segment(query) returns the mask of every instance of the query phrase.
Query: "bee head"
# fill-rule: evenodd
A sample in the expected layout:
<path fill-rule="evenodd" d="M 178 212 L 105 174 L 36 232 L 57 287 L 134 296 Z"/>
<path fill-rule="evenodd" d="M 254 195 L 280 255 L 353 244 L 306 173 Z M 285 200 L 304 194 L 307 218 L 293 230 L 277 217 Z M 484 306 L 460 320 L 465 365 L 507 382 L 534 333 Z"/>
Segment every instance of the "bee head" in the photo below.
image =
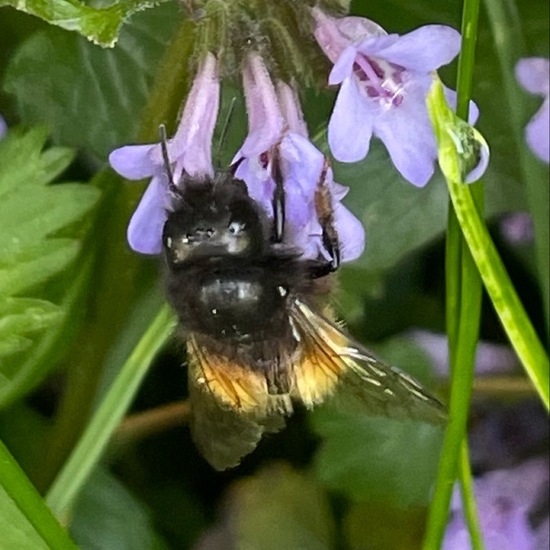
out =
<path fill-rule="evenodd" d="M 163 230 L 163 246 L 169 266 L 175 268 L 187 263 L 218 257 L 251 257 L 261 252 L 264 235 L 264 231 L 260 213 L 241 182 L 233 179 L 232 185 L 216 185 L 216 184 L 191 187 L 183 193 L 180 205 L 169 214 Z"/>

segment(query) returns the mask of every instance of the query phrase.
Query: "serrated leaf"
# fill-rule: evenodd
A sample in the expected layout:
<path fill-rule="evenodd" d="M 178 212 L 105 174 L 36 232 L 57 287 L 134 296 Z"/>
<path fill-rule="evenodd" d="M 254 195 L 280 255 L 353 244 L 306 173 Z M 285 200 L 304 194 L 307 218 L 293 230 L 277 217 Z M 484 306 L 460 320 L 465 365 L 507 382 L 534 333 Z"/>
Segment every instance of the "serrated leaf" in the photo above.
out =
<path fill-rule="evenodd" d="M 14 356 L 0 368 L 0 409 L 6 408 L 39 384 L 50 371 L 55 367 L 57 358 L 66 345 L 67 338 L 77 325 L 76 320 L 80 318 L 79 308 L 83 291 L 89 281 L 90 271 L 90 263 L 89 259 L 80 265 L 78 270 L 71 279 L 59 304 L 63 317 L 60 322 L 52 324 L 41 338 L 25 353 Z"/>
<path fill-rule="evenodd" d="M 72 239 L 49 239 L 40 244 L 32 244 L 22 247 L 18 245 L 17 250 L 11 250 L 7 247 L 0 247 L 0 295 L 15 295 L 42 283 L 60 271 L 65 266 L 75 259 L 79 250 L 79 243 Z"/>
<path fill-rule="evenodd" d="M 2 198 L 2 217 L 0 221 L 0 230 L 1 234 L 10 236 L 10 240 L 0 247 L 0 258 L 3 253 L 8 253 L 32 242 L 40 241 L 83 217 L 97 201 L 99 194 L 97 189 L 78 184 L 64 184 L 49 187 L 32 185 L 31 188 L 14 188 L 13 192 Z"/>
<path fill-rule="evenodd" d="M 144 14 L 138 14 L 124 27 L 116 47 L 110 50 L 104 50 L 73 34 L 54 28 L 35 34 L 25 41 L 9 62 L 3 88 L 15 97 L 20 117 L 27 124 L 45 123 L 49 125 L 54 140 L 58 143 L 70 144 L 91 151 L 103 159 L 115 147 L 135 140 L 141 113 L 145 105 L 160 58 L 181 16 L 176 3 L 168 3 Z"/>
<path fill-rule="evenodd" d="M 111 47 L 115 44 L 122 24 L 133 14 L 156 5 L 162 0 L 123 0 L 104 8 L 96 8 L 75 0 L 58 0 L 47 2 L 40 0 L 5 0 L 0 3 L 0 7 L 8 5 L 26 13 L 37 16 L 49 23 L 71 31 L 76 31 L 94 43 L 106 47 Z"/>
<path fill-rule="evenodd" d="M 48 136 L 46 128 L 38 127 L 24 133 L 16 128 L 11 130 L 6 138 L 2 139 L 0 150 L 0 165 L 2 169 L 0 173 L 0 199 L 6 194 L 30 183 L 36 186 L 45 185 L 54 179 L 68 167 L 74 157 L 74 151 L 66 148 L 54 148 L 42 151 Z"/>
<path fill-rule="evenodd" d="M 0 300 L 0 357 L 20 351 L 31 345 L 32 341 L 25 336 L 29 334 L 44 329 L 60 319 L 62 313 L 59 307 L 47 301 L 28 298 L 9 298 Z"/>
<path fill-rule="evenodd" d="M 49 301 L 25 298 L 21 295 L 33 290 L 66 268 L 75 259 L 80 248 L 79 240 L 72 238 L 54 238 L 63 229 L 69 234 L 67 227 L 82 219 L 95 205 L 100 194 L 97 189 L 77 184 L 46 185 L 67 167 L 73 157 L 73 152 L 63 148 L 55 148 L 43 151 L 46 133 L 39 129 L 24 133 L 13 129 L 0 143 L 0 308 L 2 315 L 0 325 L 0 356 L 10 355 L 10 364 L 3 362 L 0 368 L 3 377 L 0 386 L 3 390 L 9 385 L 17 363 L 11 360 L 14 353 L 23 351 L 33 343 L 41 331 L 60 321 L 64 311 Z"/>

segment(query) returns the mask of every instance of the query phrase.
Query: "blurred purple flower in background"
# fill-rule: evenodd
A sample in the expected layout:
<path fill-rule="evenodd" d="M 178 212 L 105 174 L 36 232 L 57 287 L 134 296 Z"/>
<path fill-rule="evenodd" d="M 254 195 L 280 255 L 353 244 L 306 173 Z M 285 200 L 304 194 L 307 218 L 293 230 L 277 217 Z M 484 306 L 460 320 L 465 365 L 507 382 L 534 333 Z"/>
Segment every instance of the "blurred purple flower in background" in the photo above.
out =
<path fill-rule="evenodd" d="M 211 159 L 212 140 L 218 113 L 220 85 L 216 58 L 209 53 L 200 66 L 190 92 L 174 138 L 168 141 L 167 146 L 172 171 L 176 185 L 181 185 L 187 176 L 200 179 L 212 177 L 214 172 Z M 128 241 L 132 249 L 143 254 L 159 254 L 162 249 L 162 232 L 167 213 L 171 208 L 171 196 L 166 168 L 162 157 L 161 146 L 157 144 L 125 146 L 115 150 L 109 155 L 109 162 L 118 173 L 126 178 L 136 180 L 153 177 L 130 221 L 127 232 Z"/>
<path fill-rule="evenodd" d="M 538 57 L 524 58 L 518 62 L 515 69 L 517 79 L 522 86 L 532 94 L 544 97 L 543 105 L 526 126 L 525 133 L 527 143 L 533 152 L 546 163 L 550 163 L 550 141 L 549 137 L 550 127 L 550 101 L 549 97 L 550 93 L 549 78 L 549 59 Z"/>
<path fill-rule="evenodd" d="M 405 179 L 419 187 L 424 186 L 434 173 L 434 164 L 437 157 L 436 143 L 425 100 L 433 79 L 433 71 L 453 60 L 460 50 L 460 34 L 450 27 L 438 25 L 424 26 L 405 35 L 387 34 L 381 27 L 369 20 L 356 17 L 331 18 L 316 7 L 312 12 L 316 23 L 315 34 L 317 41 L 334 66 L 329 77 L 329 84 L 341 84 L 328 129 L 329 146 L 336 159 L 345 162 L 359 161 L 368 154 L 372 134 L 380 138 L 386 147 L 395 166 Z M 456 103 L 456 92 L 445 88 L 447 100 L 453 107 Z M 475 122 L 479 113 L 472 102 L 470 110 L 470 123 Z"/>
<path fill-rule="evenodd" d="M 236 167 L 235 176 L 246 183 L 250 196 L 259 203 L 269 217 L 273 217 L 273 197 L 276 186 L 274 174 L 279 174 L 282 179 L 285 192 L 285 219 L 286 225 L 285 242 L 291 246 L 301 249 L 304 257 L 309 259 L 328 258 L 322 239 L 322 229 L 319 223 L 315 203 L 315 196 L 322 178 L 333 198 L 334 219 L 341 246 L 340 254 L 343 262 L 354 260 L 363 252 L 365 237 L 363 225 L 340 202 L 348 190 L 333 181 L 332 172 L 327 166 L 324 155 L 309 141 L 298 98 L 294 89 L 280 80 L 275 88 L 263 60 L 256 54 L 250 54 L 243 71 L 243 85 L 245 93 L 249 126 L 248 136 L 233 160 Z"/>
<path fill-rule="evenodd" d="M 548 491 L 548 461 L 544 459 L 532 459 L 512 469 L 494 471 L 487 473 L 475 481 L 475 492 L 481 526 L 486 550 L 540 550 L 547 549 L 548 533 L 548 519 L 544 518 L 533 524 L 531 517 L 543 503 L 544 496 Z M 465 523 L 461 507 L 461 498 L 457 488 L 454 495 L 452 507 L 452 517 L 447 528 L 442 550 L 464 550 L 471 547 L 468 529 Z"/>
<path fill-rule="evenodd" d="M 0 139 L 1 139 L 6 135 L 8 128 L 6 123 L 3 117 L 0 114 Z"/>
<path fill-rule="evenodd" d="M 525 212 L 515 212 L 504 215 L 499 224 L 499 228 L 502 235 L 509 244 L 517 246 L 532 244 L 534 237 L 534 230 L 531 215 Z"/>

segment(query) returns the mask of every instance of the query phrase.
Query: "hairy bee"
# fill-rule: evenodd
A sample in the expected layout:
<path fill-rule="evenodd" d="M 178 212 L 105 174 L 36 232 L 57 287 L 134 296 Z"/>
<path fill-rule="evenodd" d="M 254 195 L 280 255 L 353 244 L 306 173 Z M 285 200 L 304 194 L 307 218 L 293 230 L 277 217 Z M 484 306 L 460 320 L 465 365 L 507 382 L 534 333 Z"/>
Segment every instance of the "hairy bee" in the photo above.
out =
<path fill-rule="evenodd" d="M 274 199 L 275 219 L 270 221 L 248 193 L 245 184 L 228 173 L 219 173 L 210 181 L 185 183 L 164 226 L 163 240 L 168 298 L 177 313 L 187 342 L 190 395 L 192 403 L 192 433 L 199 450 L 214 468 L 221 470 L 237 465 L 243 456 L 253 451 L 264 433 L 282 429 L 295 399 L 310 408 L 338 392 L 340 387 L 360 398 L 373 413 L 437 421 L 443 416 L 441 404 L 427 393 L 410 377 L 382 363 L 351 339 L 332 321 L 327 303 L 330 275 L 339 265 L 338 238 L 332 225 L 332 215 L 323 182 L 319 183 L 317 210 L 323 233 L 323 242 L 332 260 L 315 261 L 303 259 L 300 252 L 284 243 L 284 195 L 278 190 Z"/>

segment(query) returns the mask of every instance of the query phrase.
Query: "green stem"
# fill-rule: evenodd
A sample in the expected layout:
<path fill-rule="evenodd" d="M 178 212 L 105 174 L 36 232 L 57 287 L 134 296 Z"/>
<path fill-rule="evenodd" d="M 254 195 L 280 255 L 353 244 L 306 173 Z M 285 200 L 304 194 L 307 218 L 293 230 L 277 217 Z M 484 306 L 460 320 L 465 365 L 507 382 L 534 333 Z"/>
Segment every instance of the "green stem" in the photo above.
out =
<path fill-rule="evenodd" d="M 72 550 L 77 548 L 45 504 L 37 491 L 25 475 L 4 444 L 0 440 L 0 485 L 14 504 L 33 527 L 44 542 L 45 547 L 55 550 Z M 5 532 L 2 537 L 7 537 L 9 533 Z M 5 531 L 9 528 L 4 526 Z"/>
<path fill-rule="evenodd" d="M 448 518 L 448 512 L 453 486 L 457 476 L 458 464 L 461 443 L 464 439 L 469 412 L 470 397 L 474 378 L 474 370 L 473 366 L 477 342 L 481 288 L 472 273 L 473 262 L 466 260 L 468 251 L 464 249 L 461 262 L 461 296 L 457 340 L 459 344 L 451 353 L 451 386 L 449 402 L 449 422 L 445 433 L 440 463 L 437 476 L 433 499 L 430 507 L 423 550 L 438 550 L 441 546 Z M 468 320 L 471 312 L 473 316 L 470 323 Z"/>
<path fill-rule="evenodd" d="M 469 532 L 473 550 L 484 550 L 484 544 L 478 518 L 470 464 L 469 451 L 466 437 L 462 442 L 460 456 L 460 463 L 459 474 L 464 515 L 469 528 Z"/>
<path fill-rule="evenodd" d="M 547 355 L 518 297 L 486 227 L 478 212 L 470 188 L 459 182 L 448 180 L 448 185 L 455 211 L 466 240 L 489 296 L 512 345 L 547 409 L 549 408 L 549 364 Z"/>
<path fill-rule="evenodd" d="M 459 223 L 453 208 L 449 204 L 446 250 L 446 315 L 451 377 L 451 392 L 449 406 L 450 421 L 445 434 L 433 499 L 430 507 L 424 543 L 424 550 L 440 548 L 447 523 L 450 502 L 459 464 L 458 459 L 462 443 L 465 441 L 469 408 L 474 376 L 476 347 L 479 334 L 482 288 L 478 273 L 469 251 L 463 240 Z M 472 87 L 479 12 L 479 0 L 465 0 L 462 21 L 462 40 L 457 83 L 457 115 L 467 120 Z M 478 208 L 483 209 L 483 186 L 476 185 Z M 475 531 L 475 525 L 468 523 L 471 531 Z"/>
<path fill-rule="evenodd" d="M 85 483 L 107 445 L 112 434 L 128 408 L 151 362 L 159 349 L 165 342 L 172 332 L 174 323 L 172 314 L 165 305 L 154 320 L 126 362 L 105 396 L 77 445 L 52 485 L 45 501 L 59 518 L 68 511 L 79 491 Z"/>
<path fill-rule="evenodd" d="M 123 238 L 114 239 L 113 235 L 124 235 L 131 208 L 137 189 L 122 185 L 121 181 L 110 172 L 104 171 L 93 182 L 103 190 L 102 202 L 96 213 L 93 224 L 94 229 L 82 253 L 94 261 L 90 277 L 93 281 L 92 290 L 82 308 L 86 315 L 83 326 L 73 344 L 67 367 L 68 374 L 66 387 L 56 415 L 54 428 L 44 453 L 44 462 L 36 482 L 42 492 L 46 490 L 69 455 L 90 417 L 96 398 L 96 391 L 103 373 L 104 363 L 120 330 L 124 326 L 135 299 L 143 288 L 151 285 L 154 266 L 145 265 L 142 259 L 130 254 Z"/>

